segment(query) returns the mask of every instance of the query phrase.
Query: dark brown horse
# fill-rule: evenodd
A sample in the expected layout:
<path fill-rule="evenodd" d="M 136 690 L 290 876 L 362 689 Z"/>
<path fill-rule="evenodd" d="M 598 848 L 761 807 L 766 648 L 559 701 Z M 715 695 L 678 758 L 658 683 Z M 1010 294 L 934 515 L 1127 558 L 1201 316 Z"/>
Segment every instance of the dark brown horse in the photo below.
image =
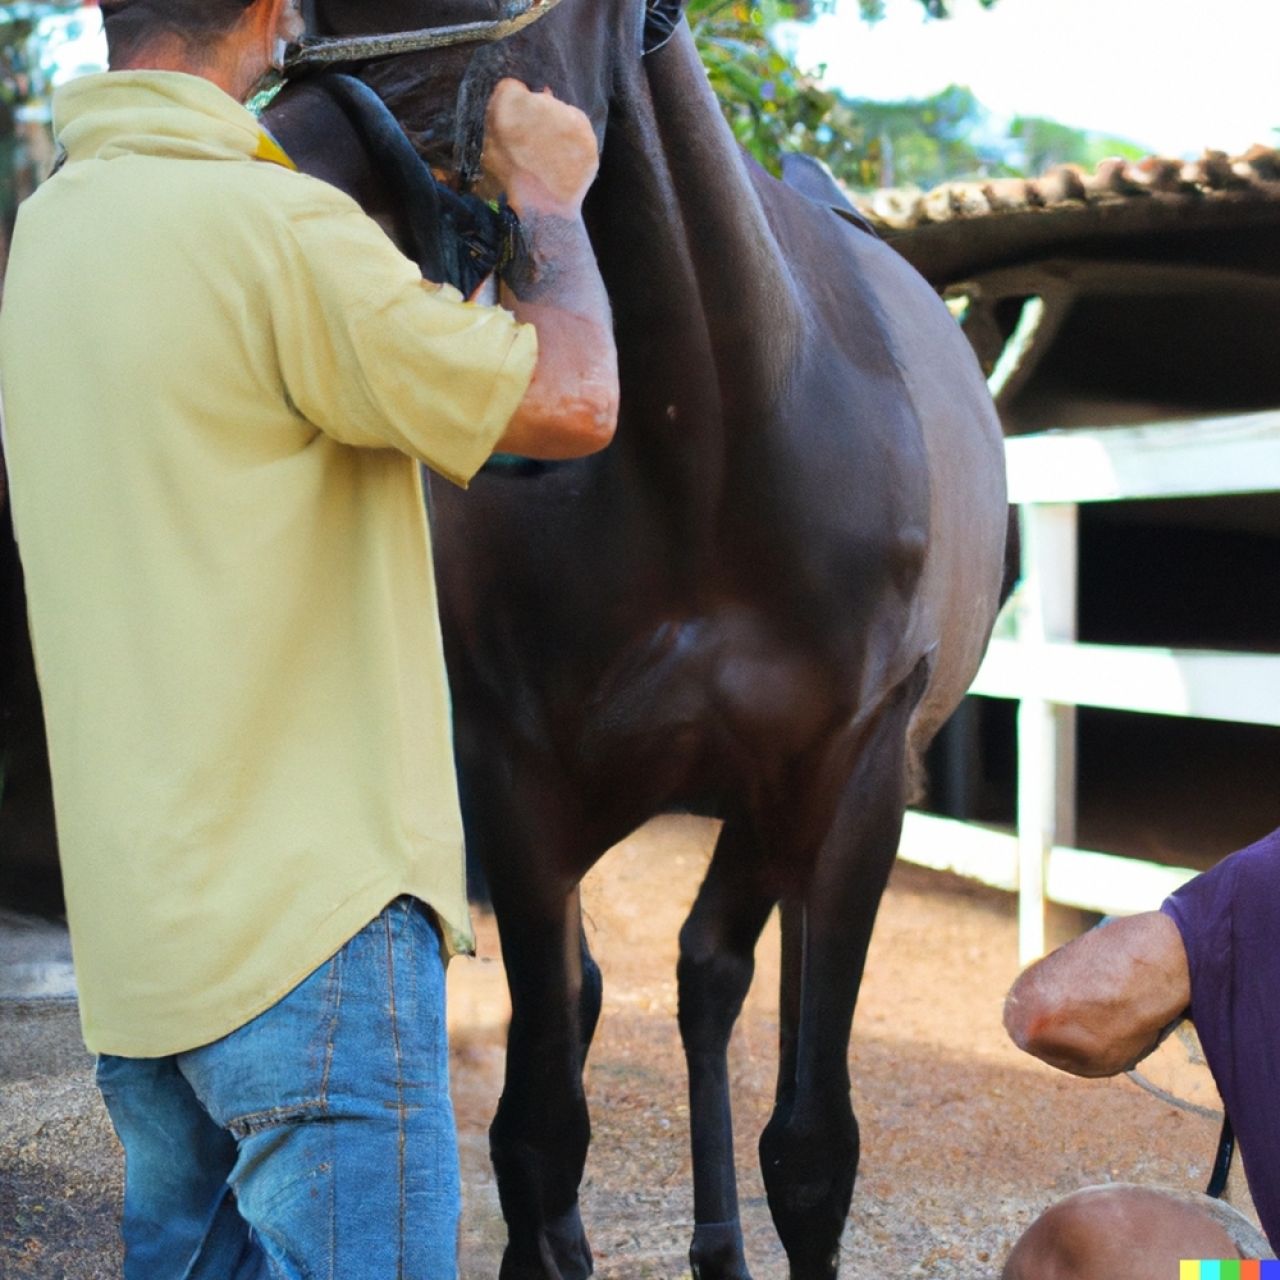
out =
<path fill-rule="evenodd" d="M 680 939 L 680 1028 L 688 1060 L 695 1187 L 694 1272 L 701 1277 L 743 1277 L 726 1064 L 727 1040 L 752 976 L 754 944 L 771 910 L 782 903 L 784 963 L 778 1098 L 759 1147 L 771 1209 L 796 1278 L 833 1276 L 860 1150 L 846 1064 L 851 1021 L 877 905 L 894 855 L 914 761 L 975 674 L 997 605 L 1006 523 L 1001 431 L 970 348 L 935 294 L 894 252 L 832 210 L 771 179 L 742 156 L 720 116 L 687 29 L 642 59 L 643 0 L 565 0 L 541 21 L 499 44 L 399 56 L 349 67 L 384 100 L 427 161 L 465 183 L 476 175 L 483 104 L 503 74 L 551 89 L 589 114 L 602 144 L 602 167 L 585 212 L 615 315 L 623 394 L 616 444 L 590 460 L 491 469 L 464 494 L 433 481 L 431 503 L 468 839 L 490 882 L 513 1001 L 505 1086 L 490 1138 L 509 1235 L 502 1277 L 586 1277 L 592 1265 L 576 1202 L 590 1134 L 581 1073 L 600 1006 L 600 978 L 581 933 L 578 882 L 605 850 L 654 813 L 682 807 L 725 819 L 711 866 Z M 269 121 L 298 163 L 354 191 L 396 232 L 395 204 L 331 101 L 304 80 L 280 99 Z M 399 31 L 497 16 L 491 0 L 315 0 L 311 30 L 324 35 Z"/>
<path fill-rule="evenodd" d="M 847 1044 L 864 958 L 918 755 L 974 675 L 996 608 L 1006 521 L 1000 432 L 974 357 L 943 305 L 899 256 L 828 207 L 776 182 L 744 159 L 722 121 L 686 29 L 642 60 L 643 0 L 565 0 L 545 19 L 498 45 L 399 57 L 352 67 L 389 104 L 424 158 L 465 183 L 476 174 L 484 102 L 502 74 L 548 86 L 589 113 L 602 144 L 602 167 L 586 213 L 614 309 L 624 398 L 616 442 L 605 454 L 572 463 L 511 465 L 484 473 L 466 495 L 433 481 L 431 503 L 468 839 L 492 886 L 513 1002 L 506 1080 L 491 1143 L 509 1235 L 502 1277 L 586 1277 L 592 1264 L 576 1203 L 590 1133 L 581 1072 L 600 1006 L 600 977 L 582 937 L 577 884 L 605 849 L 656 812 L 683 807 L 725 819 L 711 866 L 680 940 L 680 1026 L 689 1066 L 696 1222 L 690 1258 L 699 1277 L 743 1277 L 725 1048 L 752 974 L 754 944 L 773 906 L 782 904 L 784 954 L 777 1106 L 760 1142 L 765 1187 L 795 1278 L 834 1275 L 860 1146 L 849 1094 Z M 270 121 L 301 166 L 353 191 L 419 257 L 399 180 L 390 181 L 333 98 L 304 80 L 281 97 Z M 33 864 L 53 849 L 38 714 L 21 628 L 8 628 L 25 655 L 6 670 L 5 707 L 35 709 L 30 733 L 10 720 L 4 740 L 40 766 L 29 787 L 10 756 L 6 873 L 14 879 L 16 837 L 30 840 Z M 496 16 L 495 0 L 313 0 L 313 32 L 387 32 Z M 21 616 L 17 576 L 7 583 L 6 616 Z"/>
<path fill-rule="evenodd" d="M 680 1025 L 689 1067 L 696 1228 L 690 1256 L 700 1277 L 745 1277 L 733 1163 L 725 1047 L 751 978 L 755 941 L 775 904 L 783 909 L 782 1043 L 776 1109 L 759 1143 L 770 1204 L 795 1277 L 832 1276 L 858 1162 L 859 1134 L 850 1103 L 846 1048 L 868 940 L 895 849 L 915 756 L 969 686 L 995 613 L 1007 522 L 1000 431 L 972 352 L 934 293 L 884 244 L 745 162 L 720 117 L 687 29 L 642 59 L 643 0 L 565 0 L 554 13 L 501 44 L 370 61 L 355 71 L 379 93 L 430 164 L 465 181 L 475 176 L 484 101 L 504 73 L 552 90 L 590 115 L 602 144 L 602 168 L 585 213 L 616 317 L 623 400 L 616 445 L 590 460 L 489 471 L 465 495 L 433 482 L 431 502 L 468 837 L 491 886 L 513 998 L 506 1081 L 491 1139 L 509 1237 L 503 1277 L 588 1276 L 592 1264 L 576 1202 L 590 1132 L 581 1075 L 600 1004 L 600 980 L 582 936 L 577 885 L 603 851 L 654 813 L 685 807 L 725 819 L 712 864 L 681 936 Z M 371 181 L 342 125 L 304 85 L 276 107 L 271 123 L 298 162 L 360 193 Z M 486 0 L 316 0 L 313 29 L 326 35 L 397 31 L 495 16 Z"/>
<path fill-rule="evenodd" d="M 8 505 L 7 475 L 0 455 L 0 906 L 47 915 L 63 911 L 43 716 L 26 619 L 25 594 Z"/>

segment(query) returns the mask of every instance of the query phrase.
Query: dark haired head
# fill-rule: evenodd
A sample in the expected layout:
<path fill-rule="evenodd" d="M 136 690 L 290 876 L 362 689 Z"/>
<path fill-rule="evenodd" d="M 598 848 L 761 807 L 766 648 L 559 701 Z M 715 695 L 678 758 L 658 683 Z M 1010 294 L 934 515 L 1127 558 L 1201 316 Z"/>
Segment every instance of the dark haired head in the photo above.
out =
<path fill-rule="evenodd" d="M 101 0 L 110 66 L 116 67 L 130 64 L 149 47 L 161 41 L 179 41 L 189 53 L 196 54 L 229 32 L 258 0 Z"/>

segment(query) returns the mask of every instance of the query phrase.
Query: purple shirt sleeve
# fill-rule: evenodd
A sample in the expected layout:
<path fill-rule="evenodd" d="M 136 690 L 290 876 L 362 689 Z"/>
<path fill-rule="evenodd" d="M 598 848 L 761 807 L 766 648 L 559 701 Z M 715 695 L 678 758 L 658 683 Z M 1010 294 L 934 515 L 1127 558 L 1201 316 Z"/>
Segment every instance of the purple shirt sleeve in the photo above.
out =
<path fill-rule="evenodd" d="M 1230 856 L 1171 895 L 1160 909 L 1178 925 L 1187 954 L 1191 981 L 1191 1017 L 1238 1138 L 1250 1189 L 1264 1230 L 1273 1246 L 1280 1246 L 1280 830 Z"/>

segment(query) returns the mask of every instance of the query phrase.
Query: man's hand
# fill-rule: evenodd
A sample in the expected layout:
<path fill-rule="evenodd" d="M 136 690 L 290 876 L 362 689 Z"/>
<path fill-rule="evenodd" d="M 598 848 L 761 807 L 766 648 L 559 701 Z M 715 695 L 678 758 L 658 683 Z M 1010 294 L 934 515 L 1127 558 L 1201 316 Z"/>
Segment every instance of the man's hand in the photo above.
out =
<path fill-rule="evenodd" d="M 1006 999 L 1003 1024 L 1018 1047 L 1059 1069 L 1083 1076 L 1107 1076 L 1126 1070 L 1155 1048 L 1164 1029 L 1189 1007 L 1190 979 L 1185 951 L 1177 924 L 1157 911 L 1116 920 L 1083 935 L 1028 968 L 1013 985 Z"/>
<path fill-rule="evenodd" d="M 575 218 L 598 169 L 597 142 L 589 120 L 580 110 L 556 99 L 549 89 L 535 94 L 519 81 L 509 78 L 499 81 L 488 103 L 482 164 L 487 177 L 503 191 L 519 216 L 535 210 Z"/>

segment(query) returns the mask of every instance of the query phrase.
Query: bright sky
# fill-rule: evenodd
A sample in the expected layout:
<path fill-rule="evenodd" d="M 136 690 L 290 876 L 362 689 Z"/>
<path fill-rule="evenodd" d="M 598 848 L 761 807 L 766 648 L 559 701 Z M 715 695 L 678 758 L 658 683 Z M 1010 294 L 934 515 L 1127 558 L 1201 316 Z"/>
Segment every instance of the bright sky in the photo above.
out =
<path fill-rule="evenodd" d="M 919 0 L 887 0 L 887 18 L 870 28 L 858 19 L 856 0 L 837 0 L 836 12 L 796 29 L 796 55 L 802 68 L 827 64 L 826 83 L 851 95 L 886 100 L 926 96 L 954 83 L 967 84 L 997 116 L 1040 115 L 1074 126 L 1128 138 L 1150 150 L 1175 155 L 1198 155 L 1206 146 L 1240 153 L 1254 142 L 1280 145 L 1280 65 L 1280 0 L 998 0 L 992 10 L 983 10 L 976 0 L 955 0 L 956 18 L 926 22 Z"/>
<path fill-rule="evenodd" d="M 954 0 L 955 18 L 928 22 L 917 0 L 886 0 L 887 18 L 870 27 L 859 19 L 857 0 L 837 0 L 834 14 L 787 29 L 801 67 L 827 66 L 825 81 L 853 96 L 889 100 L 931 95 L 952 83 L 967 84 L 998 119 L 1019 114 L 1046 116 L 1068 125 L 1116 135 L 1163 154 L 1195 156 L 1208 147 L 1239 153 L 1255 142 L 1280 146 L 1280 0 L 998 0 L 993 9 L 984 11 L 976 0 Z M 89 18 L 82 43 L 60 55 L 59 81 L 98 57 L 97 10 L 80 11 Z"/>

